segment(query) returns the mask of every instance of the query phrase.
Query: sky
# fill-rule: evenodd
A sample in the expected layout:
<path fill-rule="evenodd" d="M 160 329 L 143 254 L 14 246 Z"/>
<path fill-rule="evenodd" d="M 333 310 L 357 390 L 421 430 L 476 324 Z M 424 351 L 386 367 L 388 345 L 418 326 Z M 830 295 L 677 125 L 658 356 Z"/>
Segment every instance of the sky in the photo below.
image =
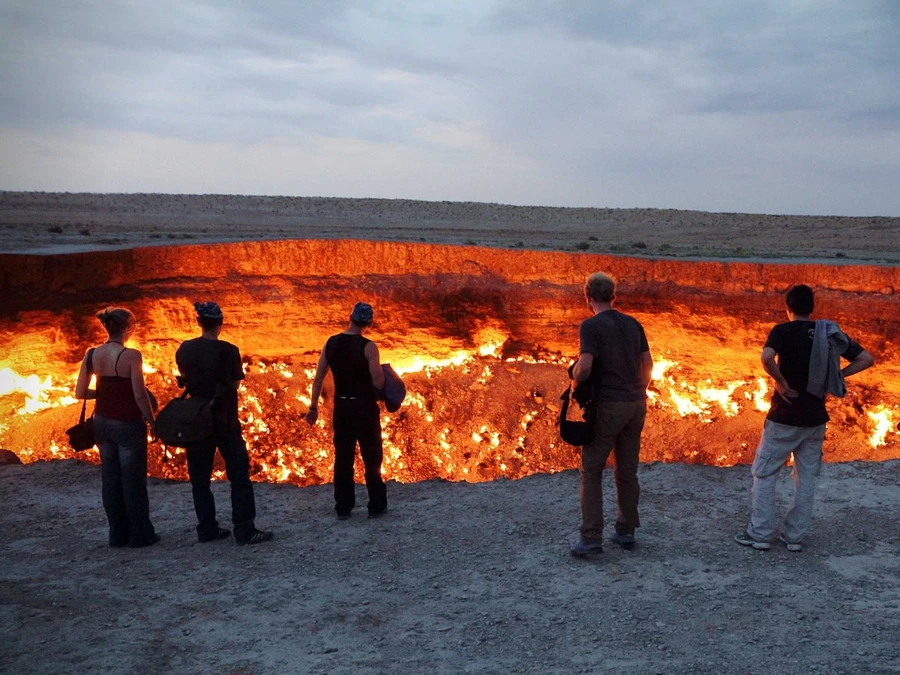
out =
<path fill-rule="evenodd" d="M 398 198 L 580 207 L 700 209 L 705 211 L 900 217 L 900 0 L 211 0 L 0 0 L 0 190 L 199 193 Z"/>

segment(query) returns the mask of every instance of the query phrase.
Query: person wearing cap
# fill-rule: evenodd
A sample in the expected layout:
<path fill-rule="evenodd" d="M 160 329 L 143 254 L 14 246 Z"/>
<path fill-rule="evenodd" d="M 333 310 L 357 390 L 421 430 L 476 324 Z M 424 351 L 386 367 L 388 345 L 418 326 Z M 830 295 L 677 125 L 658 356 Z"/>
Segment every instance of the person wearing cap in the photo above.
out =
<path fill-rule="evenodd" d="M 198 520 L 197 533 L 201 544 L 229 537 L 232 533 L 218 524 L 214 499 L 210 486 L 216 450 L 221 454 L 231 486 L 232 519 L 235 542 L 240 545 L 261 543 L 273 539 L 273 533 L 258 530 L 255 526 L 256 507 L 253 488 L 249 475 L 249 457 L 238 417 L 238 396 L 237 391 L 244 374 L 238 347 L 219 338 L 223 324 L 223 314 L 216 302 L 194 303 L 201 336 L 182 343 L 176 353 L 176 362 L 180 373 L 179 384 L 185 386 L 189 396 L 213 399 L 214 431 L 212 437 L 190 444 L 186 449 L 187 463 L 195 509 Z"/>
<path fill-rule="evenodd" d="M 348 329 L 328 339 L 321 353 L 312 387 L 311 404 L 305 419 L 313 425 L 318 418 L 318 404 L 325 376 L 330 369 L 333 373 L 334 385 L 333 440 L 335 449 L 334 480 L 335 511 L 340 520 L 349 518 L 355 503 L 354 465 L 356 446 L 358 442 L 365 469 L 365 478 L 368 494 L 368 514 L 371 519 L 382 515 L 387 509 L 386 489 L 381 473 L 383 454 L 379 408 L 376 398 L 376 390 L 384 387 L 384 374 L 381 367 L 378 346 L 363 335 L 371 327 L 374 316 L 371 305 L 361 302 L 352 307 Z"/>

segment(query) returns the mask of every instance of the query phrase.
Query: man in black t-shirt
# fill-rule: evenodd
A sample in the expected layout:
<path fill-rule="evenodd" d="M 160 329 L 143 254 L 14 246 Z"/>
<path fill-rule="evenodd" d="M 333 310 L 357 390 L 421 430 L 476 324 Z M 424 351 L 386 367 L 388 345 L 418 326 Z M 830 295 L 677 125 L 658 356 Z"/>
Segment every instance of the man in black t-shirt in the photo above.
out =
<path fill-rule="evenodd" d="M 373 322 L 374 314 L 372 306 L 361 301 L 353 307 L 348 328 L 344 332 L 330 337 L 320 355 L 312 387 L 310 407 L 305 420 L 314 425 L 318 418 L 318 403 L 326 374 L 330 369 L 333 373 L 334 385 L 333 439 L 335 454 L 333 478 L 334 486 L 335 510 L 339 520 L 348 520 L 355 505 L 354 467 L 356 448 L 358 443 L 365 468 L 364 474 L 369 500 L 367 505 L 369 518 L 377 518 L 387 511 L 386 487 L 381 475 L 383 453 L 379 408 L 375 391 L 384 388 L 384 374 L 377 345 L 363 336 Z"/>
<path fill-rule="evenodd" d="M 198 520 L 197 532 L 199 541 L 204 543 L 229 537 L 230 531 L 218 525 L 214 498 L 210 487 L 216 448 L 225 462 L 226 474 L 231 484 L 232 517 L 235 541 L 240 545 L 261 543 L 273 539 L 273 533 L 257 530 L 255 526 L 255 501 L 253 487 L 249 477 L 249 458 L 238 417 L 238 388 L 244 376 L 239 349 L 235 345 L 218 339 L 223 323 L 223 313 L 215 302 L 194 304 L 202 336 L 183 342 L 176 352 L 176 361 L 182 381 L 191 397 L 213 399 L 214 433 L 210 438 L 190 444 L 186 449 L 188 469 L 195 509 Z"/>
<path fill-rule="evenodd" d="M 789 289 L 785 297 L 789 322 L 775 325 L 769 334 L 762 353 L 762 366 L 774 380 L 776 388 L 751 470 L 753 478 L 750 521 L 745 531 L 735 536 L 737 543 L 760 550 L 768 550 L 776 529 L 775 506 L 775 489 L 779 471 L 792 454 L 794 459 L 793 477 L 795 485 L 793 502 L 786 515 L 780 538 L 791 552 L 799 552 L 811 523 L 815 483 L 821 464 L 823 444 L 828 416 L 825 406 L 825 394 L 830 393 L 842 396 L 845 390 L 842 379 L 873 366 L 874 358 L 856 342 L 845 335 L 834 322 L 810 320 L 814 305 L 814 292 L 808 285 L 798 285 Z M 851 362 L 840 368 L 840 358 Z"/>
<path fill-rule="evenodd" d="M 612 308 L 615 297 L 615 281 L 603 272 L 588 276 L 585 286 L 586 303 L 594 315 L 581 323 L 580 330 L 580 356 L 572 371 L 576 385 L 591 383 L 594 397 L 589 406 L 596 419 L 594 440 L 582 447 L 581 488 L 582 524 L 579 537 L 571 546 L 572 555 L 581 556 L 602 551 L 603 526 L 602 473 L 610 453 L 614 451 L 618 513 L 612 541 L 629 550 L 635 546 L 634 530 L 640 526 L 638 511 L 640 488 L 637 476 L 641 435 L 646 414 L 646 390 L 652 374 L 652 358 L 643 328 L 637 320 Z"/>

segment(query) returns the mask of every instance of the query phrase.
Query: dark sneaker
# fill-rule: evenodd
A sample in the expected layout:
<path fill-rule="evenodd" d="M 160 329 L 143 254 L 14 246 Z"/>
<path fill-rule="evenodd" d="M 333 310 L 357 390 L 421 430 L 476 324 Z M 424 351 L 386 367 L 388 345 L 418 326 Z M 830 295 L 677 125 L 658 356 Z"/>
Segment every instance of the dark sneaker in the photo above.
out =
<path fill-rule="evenodd" d="M 634 534 L 626 534 L 614 533 L 610 538 L 611 541 L 619 545 L 624 549 L 629 551 L 634 549 L 636 542 Z"/>
<path fill-rule="evenodd" d="M 274 533 L 266 531 L 254 530 L 249 536 L 240 538 L 235 540 L 237 545 L 254 545 L 272 540 L 274 537 Z"/>
<path fill-rule="evenodd" d="M 786 547 L 789 552 L 802 552 L 803 548 L 801 542 L 793 542 L 786 539 L 783 534 L 779 536 L 780 541 L 784 543 Z"/>
<path fill-rule="evenodd" d="M 227 529 L 220 527 L 215 533 L 207 535 L 198 535 L 198 539 L 200 543 L 206 543 L 223 539 L 227 538 L 231 535 L 231 531 Z"/>
<path fill-rule="evenodd" d="M 148 540 L 143 541 L 129 542 L 128 545 L 129 548 L 141 548 L 153 545 L 161 541 L 161 538 L 159 534 L 154 534 L 152 538 Z"/>
<path fill-rule="evenodd" d="M 769 542 L 767 541 L 755 539 L 745 532 L 743 532 L 734 536 L 734 540 L 741 545 L 751 547 L 756 550 L 769 550 L 771 547 Z"/>
<path fill-rule="evenodd" d="M 579 538 L 570 544 L 570 551 L 573 556 L 580 557 L 585 557 L 589 555 L 602 553 L 602 542 L 586 542 L 580 538 Z"/>
<path fill-rule="evenodd" d="M 351 512 L 338 512 L 337 515 L 337 519 L 342 521 L 350 519 L 351 515 Z"/>
<path fill-rule="evenodd" d="M 370 510 L 368 514 L 368 518 L 371 519 L 379 518 L 387 513 L 387 507 L 383 508 L 385 509 L 379 510 Z"/>

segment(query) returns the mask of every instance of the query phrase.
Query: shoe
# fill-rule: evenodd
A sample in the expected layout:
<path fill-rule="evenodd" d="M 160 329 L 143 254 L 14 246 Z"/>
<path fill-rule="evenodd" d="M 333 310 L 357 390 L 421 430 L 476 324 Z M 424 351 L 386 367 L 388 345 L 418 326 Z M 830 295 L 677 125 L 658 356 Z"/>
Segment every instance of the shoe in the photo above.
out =
<path fill-rule="evenodd" d="M 161 541 L 161 538 L 159 534 L 154 534 L 152 538 L 146 541 L 130 542 L 126 545 L 130 548 L 141 548 L 153 545 Z"/>
<path fill-rule="evenodd" d="M 375 511 L 376 510 L 370 510 L 368 514 L 368 519 L 375 519 L 381 517 L 387 513 L 387 506 L 383 509 L 379 510 Z"/>
<path fill-rule="evenodd" d="M 633 533 L 615 533 L 608 538 L 613 542 L 619 545 L 624 549 L 629 551 L 635 549 L 636 541 Z"/>
<path fill-rule="evenodd" d="M 783 534 L 778 537 L 786 546 L 787 550 L 790 552 L 802 552 L 803 548 L 801 542 L 792 542 L 786 539 Z"/>
<path fill-rule="evenodd" d="M 573 556 L 580 557 L 585 557 L 589 555 L 602 553 L 602 542 L 586 542 L 580 538 L 571 543 L 570 547 L 570 551 Z"/>
<path fill-rule="evenodd" d="M 262 531 L 254 529 L 249 536 L 240 538 L 235 540 L 237 545 L 253 545 L 269 541 L 273 539 L 274 535 L 272 532 Z"/>
<path fill-rule="evenodd" d="M 337 512 L 337 519 L 342 521 L 350 519 L 351 515 L 351 512 L 347 512 L 343 513 L 339 512 L 338 514 Z"/>
<path fill-rule="evenodd" d="M 769 542 L 753 538 L 745 532 L 743 532 L 734 536 L 734 540 L 738 543 L 744 546 L 748 546 L 753 548 L 756 550 L 769 550 L 771 547 Z"/>
<path fill-rule="evenodd" d="M 227 529 L 219 527 L 217 532 L 210 535 L 198 535 L 198 539 L 200 543 L 206 543 L 227 538 L 231 535 L 231 531 Z"/>

